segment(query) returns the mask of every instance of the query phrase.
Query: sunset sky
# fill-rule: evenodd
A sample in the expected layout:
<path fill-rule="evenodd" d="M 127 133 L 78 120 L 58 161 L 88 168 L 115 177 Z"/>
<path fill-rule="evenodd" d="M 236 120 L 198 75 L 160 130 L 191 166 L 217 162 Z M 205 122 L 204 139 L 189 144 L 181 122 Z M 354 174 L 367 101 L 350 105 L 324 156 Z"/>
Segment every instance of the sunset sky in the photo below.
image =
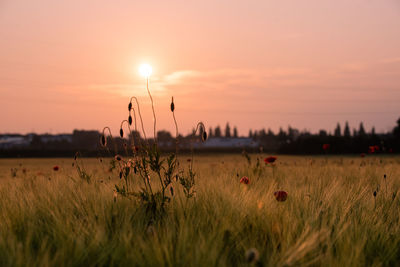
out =
<path fill-rule="evenodd" d="M 276 132 L 281 125 L 285 130 L 290 125 L 301 130 L 306 129 L 313 132 L 323 129 L 333 131 L 338 121 L 343 125 L 347 119 L 353 129 L 363 120 L 368 132 L 375 125 L 378 132 L 391 130 L 400 116 L 400 0 L 382 0 L 234 1 L 142 1 L 122 0 L 108 1 L 0 0 L 0 133 L 57 133 L 70 132 L 74 129 L 100 130 L 106 125 L 118 132 L 120 121 L 127 118 L 127 106 L 131 95 L 140 99 L 148 136 L 152 133 L 151 105 L 145 87 L 145 79 L 138 74 L 139 64 L 149 63 L 153 68 L 150 84 L 156 107 L 158 130 L 173 130 L 173 122 L 169 108 L 170 99 L 174 96 L 178 123 L 183 134 L 188 134 L 198 121 L 203 121 L 207 127 L 225 126 L 226 122 L 237 126 L 240 135 L 247 135 L 250 129 L 270 128 Z"/>

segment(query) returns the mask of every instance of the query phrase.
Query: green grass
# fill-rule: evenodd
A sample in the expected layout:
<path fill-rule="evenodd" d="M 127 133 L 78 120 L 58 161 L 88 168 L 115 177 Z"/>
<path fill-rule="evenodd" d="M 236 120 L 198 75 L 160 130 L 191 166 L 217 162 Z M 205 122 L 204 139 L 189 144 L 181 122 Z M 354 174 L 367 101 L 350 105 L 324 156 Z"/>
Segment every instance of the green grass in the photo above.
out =
<path fill-rule="evenodd" d="M 261 165 L 259 169 L 248 165 L 244 157 L 228 155 L 195 156 L 194 168 L 196 172 L 196 197 L 186 200 L 178 184 L 174 186 L 175 194 L 161 219 L 151 221 L 139 202 L 118 196 L 114 202 L 114 185 L 120 182 L 117 171 L 110 173 L 106 162 L 101 163 L 95 159 L 84 159 L 84 168 L 92 178 L 91 184 L 81 180 L 72 165 L 73 159 L 24 159 L 0 160 L 0 266 L 249 266 L 244 255 L 249 248 L 256 248 L 260 256 L 258 266 L 400 266 L 400 159 L 396 157 L 368 157 L 363 159 L 350 157 L 297 157 L 279 156 L 275 167 Z M 276 202 L 273 193 L 277 190 L 288 191 L 288 199 L 284 202 Z M 250 178 L 250 185 L 241 185 L 238 180 L 245 175 Z M 181 164 L 188 164 L 185 156 L 180 156 Z M 11 168 L 17 168 L 16 177 L 12 177 Z M 60 169 L 57 173 L 51 168 L 59 164 Z M 251 155 L 254 163 L 257 156 L 262 160 L 262 155 Z M 375 201 L 373 193 L 379 187 Z M 384 173 L 387 177 L 385 184 Z"/>

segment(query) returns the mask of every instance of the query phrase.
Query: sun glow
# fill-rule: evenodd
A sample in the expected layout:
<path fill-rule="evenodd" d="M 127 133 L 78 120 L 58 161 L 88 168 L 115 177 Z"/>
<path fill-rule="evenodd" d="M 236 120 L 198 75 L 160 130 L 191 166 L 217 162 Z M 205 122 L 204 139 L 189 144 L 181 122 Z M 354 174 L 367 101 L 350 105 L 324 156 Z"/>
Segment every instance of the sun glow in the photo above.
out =
<path fill-rule="evenodd" d="M 148 64 L 141 64 L 139 68 L 139 72 L 142 76 L 147 78 L 151 75 L 152 71 L 152 67 Z"/>

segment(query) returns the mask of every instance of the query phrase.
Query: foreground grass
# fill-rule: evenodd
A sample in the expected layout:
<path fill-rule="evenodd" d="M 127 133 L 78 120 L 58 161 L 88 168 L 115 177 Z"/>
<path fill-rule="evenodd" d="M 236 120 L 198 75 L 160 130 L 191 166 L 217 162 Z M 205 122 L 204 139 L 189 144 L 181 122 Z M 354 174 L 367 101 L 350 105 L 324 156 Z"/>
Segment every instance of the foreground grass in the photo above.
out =
<path fill-rule="evenodd" d="M 150 220 L 138 202 L 119 197 L 114 201 L 113 192 L 114 184 L 119 183 L 118 174 L 109 172 L 106 164 L 93 159 L 84 160 L 85 168 L 93 177 L 91 184 L 80 180 L 69 159 L 25 159 L 0 161 L 0 266 L 243 266 L 247 266 L 245 254 L 248 249 L 256 247 L 260 256 L 258 266 L 391 266 L 400 265 L 400 228 L 399 224 L 400 204 L 400 159 L 395 157 L 373 157 L 364 159 L 347 157 L 279 157 L 275 167 L 263 166 L 258 169 L 250 165 L 240 156 L 219 156 L 198 156 L 194 165 L 197 175 L 196 195 L 194 199 L 186 200 L 178 186 L 164 216 L 158 220 Z M 286 202 L 277 202 L 272 193 L 277 190 L 286 190 L 289 195 Z M 250 185 L 240 185 L 239 180 L 244 174 L 250 178 Z M 60 170 L 56 172 L 52 170 L 53 165 L 60 165 Z M 17 168 L 16 177 L 10 172 L 11 168 Z M 253 163 L 257 156 L 252 155 Z"/>

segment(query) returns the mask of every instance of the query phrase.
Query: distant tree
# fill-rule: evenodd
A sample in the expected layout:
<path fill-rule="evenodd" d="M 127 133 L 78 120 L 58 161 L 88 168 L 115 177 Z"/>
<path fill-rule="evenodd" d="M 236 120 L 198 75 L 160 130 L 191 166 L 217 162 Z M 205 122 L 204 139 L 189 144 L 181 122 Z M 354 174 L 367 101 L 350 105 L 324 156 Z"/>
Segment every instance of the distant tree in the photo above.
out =
<path fill-rule="evenodd" d="M 281 128 L 279 130 L 278 136 L 278 140 L 282 142 L 286 142 L 287 136 L 286 132 Z"/>
<path fill-rule="evenodd" d="M 269 136 L 275 136 L 274 132 L 269 128 L 267 134 Z"/>
<path fill-rule="evenodd" d="M 344 137 L 351 137 L 351 135 L 349 125 L 347 121 L 346 120 L 344 131 Z"/>
<path fill-rule="evenodd" d="M 393 130 L 393 134 L 396 138 L 400 138 L 400 117 L 397 121 L 397 125 Z"/>
<path fill-rule="evenodd" d="M 213 135 L 212 127 L 209 128 L 208 136 L 210 139 Z"/>
<path fill-rule="evenodd" d="M 356 137 L 358 134 L 357 130 L 354 128 L 353 129 L 353 137 Z"/>
<path fill-rule="evenodd" d="M 220 126 L 217 126 L 214 131 L 214 136 L 217 137 L 221 137 L 222 135 L 221 129 Z"/>
<path fill-rule="evenodd" d="M 253 134 L 251 128 L 249 131 L 248 137 L 251 138 L 253 137 Z"/>
<path fill-rule="evenodd" d="M 266 132 L 265 129 L 261 129 L 258 133 L 259 137 L 261 137 L 262 138 L 266 136 Z"/>
<path fill-rule="evenodd" d="M 236 138 L 238 137 L 238 131 L 236 125 L 233 130 L 233 137 Z"/>
<path fill-rule="evenodd" d="M 372 127 L 371 131 L 371 135 L 374 136 L 376 135 L 375 131 L 375 127 Z"/>
<path fill-rule="evenodd" d="M 170 132 L 163 130 L 157 132 L 157 139 L 162 142 L 167 142 L 173 140 L 173 139 Z"/>
<path fill-rule="evenodd" d="M 229 123 L 227 123 L 225 129 L 225 136 L 226 138 L 230 138 L 231 136 L 231 129 L 229 125 Z"/>
<path fill-rule="evenodd" d="M 256 139 L 257 139 L 258 135 L 258 131 L 256 130 L 254 130 L 253 134 L 253 138 Z"/>
<path fill-rule="evenodd" d="M 338 123 L 334 131 L 334 136 L 339 137 L 341 136 L 341 128 L 339 123 Z"/>
<path fill-rule="evenodd" d="M 358 134 L 358 135 L 363 136 L 367 135 L 366 134 L 364 127 L 362 122 L 361 122 L 359 127 Z"/>
<path fill-rule="evenodd" d="M 319 132 L 319 136 L 322 137 L 326 137 L 327 135 L 327 134 L 326 130 L 320 130 Z"/>

